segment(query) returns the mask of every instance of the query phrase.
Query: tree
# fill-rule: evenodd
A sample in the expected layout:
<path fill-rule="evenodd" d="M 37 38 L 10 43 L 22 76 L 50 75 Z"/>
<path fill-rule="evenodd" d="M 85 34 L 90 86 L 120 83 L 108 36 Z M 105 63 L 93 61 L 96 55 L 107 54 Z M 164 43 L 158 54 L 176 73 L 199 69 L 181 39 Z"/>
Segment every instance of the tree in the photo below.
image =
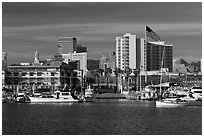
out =
<path fill-rule="evenodd" d="M 100 84 L 99 86 L 100 82 L 99 81 L 101 73 L 99 69 L 94 71 L 93 72 L 93 73 L 95 77 L 95 79 L 97 79 L 98 88 L 97 92 L 99 93 L 100 88 Z"/>
<path fill-rule="evenodd" d="M 118 90 L 118 75 L 119 75 L 121 71 L 120 68 L 115 68 L 114 72 L 116 77 L 116 91 L 115 91 L 117 94 Z"/>
<path fill-rule="evenodd" d="M 125 68 L 125 69 L 126 83 L 128 91 L 129 91 L 129 76 L 132 72 L 132 69 L 128 67 Z"/>
<path fill-rule="evenodd" d="M 106 68 L 105 70 L 105 74 L 107 85 L 107 92 L 109 92 L 109 80 L 110 72 L 112 72 L 112 69 L 110 68 Z"/>
<path fill-rule="evenodd" d="M 135 78 L 135 90 L 138 91 L 138 83 L 139 85 L 138 78 L 140 70 L 138 69 L 134 69 L 133 71 Z M 137 87 L 137 88 L 136 89 L 136 87 Z"/>

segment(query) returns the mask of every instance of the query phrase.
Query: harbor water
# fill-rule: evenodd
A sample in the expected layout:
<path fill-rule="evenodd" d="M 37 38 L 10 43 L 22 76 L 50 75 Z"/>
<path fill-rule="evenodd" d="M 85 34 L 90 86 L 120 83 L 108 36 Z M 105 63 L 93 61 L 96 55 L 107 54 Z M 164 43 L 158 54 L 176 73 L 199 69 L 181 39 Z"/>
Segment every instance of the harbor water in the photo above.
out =
<path fill-rule="evenodd" d="M 34 104 L 12 104 L 6 103 L 2 104 L 2 134 L 5 135 L 202 135 L 202 106 L 191 106 L 180 108 L 156 108 L 154 101 L 144 102 L 146 101 L 124 100 L 99 100 L 99 101 L 88 103 L 76 103 L 68 104 L 70 103 Z"/>

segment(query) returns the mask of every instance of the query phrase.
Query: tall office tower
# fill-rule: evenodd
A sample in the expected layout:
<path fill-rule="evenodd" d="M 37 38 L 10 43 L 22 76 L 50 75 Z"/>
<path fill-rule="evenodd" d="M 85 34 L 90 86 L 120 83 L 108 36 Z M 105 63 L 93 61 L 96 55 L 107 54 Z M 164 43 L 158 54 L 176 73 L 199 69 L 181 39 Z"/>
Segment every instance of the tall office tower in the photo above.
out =
<path fill-rule="evenodd" d="M 159 35 L 148 26 L 146 24 L 145 29 L 145 41 L 144 54 L 145 52 L 144 61 L 144 65 L 145 71 L 157 71 L 162 69 L 160 68 L 167 68 L 169 72 L 172 72 L 172 52 L 172 45 L 168 44 L 165 44 L 164 41 L 162 41 Z M 147 41 L 150 39 L 151 39 L 151 41 Z M 163 63 L 163 67 L 162 65 Z"/>
<path fill-rule="evenodd" d="M 144 56 L 144 54 L 142 50 L 144 49 L 144 39 L 140 38 L 137 38 L 136 35 L 132 35 L 131 33 L 126 33 L 125 35 L 116 37 L 116 67 L 122 69 L 120 70 L 124 70 L 126 67 L 130 67 L 131 69 L 135 69 L 135 68 L 139 69 L 140 67 L 140 63 L 143 64 L 144 64 L 142 58 L 140 58 Z"/>
<path fill-rule="evenodd" d="M 147 47 L 146 54 L 146 70 L 149 71 L 153 71 L 160 70 L 162 66 L 162 68 L 168 68 L 168 71 L 171 72 L 172 72 L 173 65 L 172 54 L 172 45 L 168 44 L 165 44 L 164 41 L 160 41 L 158 42 L 147 42 L 146 49 Z M 163 59 L 163 64 L 162 61 L 162 57 Z M 163 65 L 163 66 L 160 65 L 164 64 Z"/>
<path fill-rule="evenodd" d="M 58 40 L 58 52 L 61 54 L 68 54 L 69 52 L 73 52 L 77 43 L 77 38 L 73 37 L 59 37 Z"/>

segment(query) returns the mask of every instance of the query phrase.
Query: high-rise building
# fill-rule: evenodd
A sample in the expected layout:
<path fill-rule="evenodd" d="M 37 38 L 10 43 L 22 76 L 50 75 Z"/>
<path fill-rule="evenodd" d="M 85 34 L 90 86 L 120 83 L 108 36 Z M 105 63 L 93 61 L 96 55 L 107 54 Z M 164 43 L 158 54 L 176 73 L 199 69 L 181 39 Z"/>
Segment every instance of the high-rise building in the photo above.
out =
<path fill-rule="evenodd" d="M 69 52 L 73 52 L 76 46 L 77 42 L 77 38 L 75 37 L 59 37 L 58 40 L 58 52 L 61 54 L 68 54 Z"/>
<path fill-rule="evenodd" d="M 125 35 L 118 37 L 116 37 L 116 67 L 117 67 L 123 70 L 127 67 L 131 68 L 132 69 L 139 69 L 142 71 L 157 71 L 161 69 L 162 59 L 162 55 L 163 57 L 163 64 L 162 68 L 168 68 L 168 72 L 172 72 L 172 45 L 168 44 L 165 44 L 164 41 L 154 42 L 148 42 L 143 38 L 137 38 L 136 35 L 133 35 L 129 33 L 126 33 Z M 164 48 L 164 53 L 163 51 Z"/>
<path fill-rule="evenodd" d="M 140 68 L 141 57 L 143 56 L 141 51 L 144 49 L 144 39 L 140 38 L 137 38 L 136 35 L 132 35 L 131 33 L 126 33 L 125 35 L 116 37 L 116 67 L 122 69 L 120 70 L 124 70 L 127 66 L 128 67 L 132 69 Z"/>
<path fill-rule="evenodd" d="M 173 65 L 172 54 L 172 45 L 168 44 L 165 44 L 164 41 L 159 41 L 161 42 L 147 42 L 146 49 L 146 71 L 153 71 L 160 70 L 162 68 L 168 68 L 168 71 L 171 72 L 172 72 Z M 163 62 L 162 60 L 163 57 Z M 162 65 L 163 63 L 163 67 Z"/>

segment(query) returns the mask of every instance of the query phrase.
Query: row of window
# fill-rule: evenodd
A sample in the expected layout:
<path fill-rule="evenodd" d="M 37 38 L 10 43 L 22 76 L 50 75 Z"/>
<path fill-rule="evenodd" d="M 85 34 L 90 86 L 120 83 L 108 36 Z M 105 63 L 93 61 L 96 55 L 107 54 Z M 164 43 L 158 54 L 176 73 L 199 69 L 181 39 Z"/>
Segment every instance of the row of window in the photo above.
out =
<path fill-rule="evenodd" d="M 27 72 L 32 71 L 46 71 L 51 68 L 10 68 L 7 70 L 12 71 L 29 71 Z M 55 68 L 56 71 L 59 71 L 59 68 Z M 54 68 L 54 67 L 53 66 L 53 68 Z"/>

